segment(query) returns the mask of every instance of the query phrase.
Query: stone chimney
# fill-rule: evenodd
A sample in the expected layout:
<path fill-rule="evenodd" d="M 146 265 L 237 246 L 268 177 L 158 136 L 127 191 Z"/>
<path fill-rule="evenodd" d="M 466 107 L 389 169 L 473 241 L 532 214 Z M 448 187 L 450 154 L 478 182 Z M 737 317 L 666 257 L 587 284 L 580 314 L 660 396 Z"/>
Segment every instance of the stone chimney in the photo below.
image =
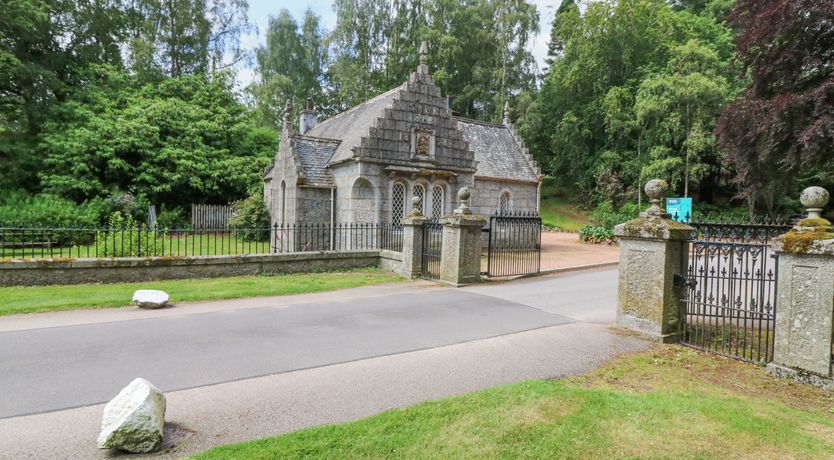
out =
<path fill-rule="evenodd" d="M 308 131 L 317 125 L 318 121 L 318 116 L 317 112 L 313 108 L 313 102 L 312 98 L 306 98 L 306 104 L 305 109 L 301 111 L 299 118 L 299 130 L 300 134 L 304 135 Z"/>

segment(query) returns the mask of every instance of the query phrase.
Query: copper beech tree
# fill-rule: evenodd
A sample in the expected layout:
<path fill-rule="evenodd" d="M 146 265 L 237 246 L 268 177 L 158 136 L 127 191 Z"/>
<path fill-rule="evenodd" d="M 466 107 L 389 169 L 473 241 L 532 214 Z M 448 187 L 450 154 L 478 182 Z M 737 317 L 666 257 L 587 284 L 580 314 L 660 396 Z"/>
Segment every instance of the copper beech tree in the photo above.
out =
<path fill-rule="evenodd" d="M 736 172 L 735 181 L 753 210 L 757 201 L 771 211 L 775 210 L 779 196 L 796 178 L 809 177 L 812 166 L 816 179 L 830 182 L 834 171 L 834 0 L 739 0 L 728 19 L 736 34 L 736 52 L 744 75 L 749 75 L 750 81 L 743 93 L 723 111 L 716 130 L 720 144 L 726 150 L 726 164 Z"/>

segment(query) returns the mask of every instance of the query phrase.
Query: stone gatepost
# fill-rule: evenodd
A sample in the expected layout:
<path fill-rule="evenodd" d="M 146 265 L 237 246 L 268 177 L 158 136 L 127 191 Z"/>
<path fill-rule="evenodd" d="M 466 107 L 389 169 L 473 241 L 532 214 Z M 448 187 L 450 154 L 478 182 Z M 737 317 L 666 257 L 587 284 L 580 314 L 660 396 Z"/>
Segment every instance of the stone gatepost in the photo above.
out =
<path fill-rule="evenodd" d="M 463 187 L 458 192 L 460 206 L 452 214 L 444 216 L 439 222 L 443 225 L 440 280 L 456 286 L 480 282 L 481 234 L 485 221 L 484 217 L 474 214 L 469 206 L 469 201 L 471 193 L 468 187 Z"/>
<path fill-rule="evenodd" d="M 667 192 L 668 186 L 665 181 L 655 179 L 646 183 L 645 190 L 652 203 L 651 207 L 637 218 L 616 226 L 614 231 L 620 240 L 621 253 L 619 267 L 617 322 L 658 341 L 669 342 L 679 341 L 685 306 L 682 300 L 684 282 L 688 261 L 688 241 L 694 228 L 671 219 L 661 206 L 661 201 Z"/>
<path fill-rule="evenodd" d="M 820 213 L 829 200 L 829 193 L 821 187 L 809 187 L 801 194 L 801 202 L 807 209 L 809 217 L 798 222 L 792 230 L 774 240 L 774 249 L 778 254 L 777 299 L 774 338 L 774 361 L 768 365 L 768 371 L 773 375 L 792 378 L 819 386 L 834 389 L 834 380 L 832 374 L 832 334 L 834 328 L 834 235 L 831 224 L 828 220 L 821 218 Z"/>
<path fill-rule="evenodd" d="M 399 273 L 406 277 L 413 278 L 420 277 L 422 273 L 423 232 L 426 219 L 420 210 L 422 206 L 422 200 L 419 196 L 412 198 L 413 210 L 403 218 L 403 237 L 402 260 Z"/>

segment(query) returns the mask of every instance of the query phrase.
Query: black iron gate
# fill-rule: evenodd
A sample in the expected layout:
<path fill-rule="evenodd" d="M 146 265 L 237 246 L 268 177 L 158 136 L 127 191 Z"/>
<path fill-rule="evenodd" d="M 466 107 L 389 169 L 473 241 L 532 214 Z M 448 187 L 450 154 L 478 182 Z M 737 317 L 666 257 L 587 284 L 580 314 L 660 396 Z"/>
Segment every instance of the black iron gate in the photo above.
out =
<path fill-rule="evenodd" d="M 777 292 L 776 288 L 777 266 L 776 254 L 771 254 L 770 239 L 789 230 L 790 226 L 780 221 L 767 221 L 740 223 L 719 219 L 702 219 L 690 223 L 696 230 L 689 245 L 689 262 L 683 292 L 685 307 L 682 340 L 684 344 L 751 362 L 766 363 L 772 360 Z"/>
<path fill-rule="evenodd" d="M 432 279 L 440 279 L 442 233 L 443 225 L 433 219 L 424 223 L 423 228 L 422 255 L 422 277 Z"/>
<path fill-rule="evenodd" d="M 487 267 L 486 274 L 491 277 L 500 277 L 535 274 L 540 272 L 541 250 L 541 217 L 535 214 L 515 213 L 517 214 L 498 214 L 491 216 L 488 233 Z"/>

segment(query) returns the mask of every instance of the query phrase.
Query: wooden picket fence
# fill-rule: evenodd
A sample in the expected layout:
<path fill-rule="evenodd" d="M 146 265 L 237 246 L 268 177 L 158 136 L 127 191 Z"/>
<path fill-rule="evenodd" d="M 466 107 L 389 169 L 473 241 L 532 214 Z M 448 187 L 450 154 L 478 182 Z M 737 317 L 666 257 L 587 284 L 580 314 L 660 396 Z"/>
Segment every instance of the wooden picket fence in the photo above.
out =
<path fill-rule="evenodd" d="M 223 229 L 227 228 L 230 220 L 234 214 L 234 210 L 232 206 L 226 205 L 218 205 L 192 204 L 191 223 L 193 229 Z"/>

